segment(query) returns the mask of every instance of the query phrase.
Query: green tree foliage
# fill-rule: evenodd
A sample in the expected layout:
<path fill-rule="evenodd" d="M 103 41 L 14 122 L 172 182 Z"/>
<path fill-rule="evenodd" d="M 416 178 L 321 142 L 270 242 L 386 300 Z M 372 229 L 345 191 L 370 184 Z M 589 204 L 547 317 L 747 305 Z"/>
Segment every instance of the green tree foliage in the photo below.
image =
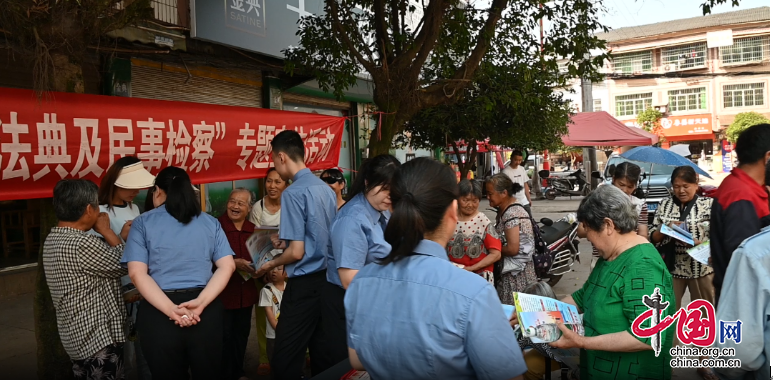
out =
<path fill-rule="evenodd" d="M 34 82 L 36 90 L 45 91 L 66 89 L 71 92 L 83 92 L 82 88 L 77 88 L 75 82 L 64 79 L 78 76 L 71 73 L 59 73 L 70 63 L 79 65 L 89 46 L 93 44 L 98 45 L 99 39 L 107 32 L 118 29 L 135 22 L 153 17 L 153 10 L 150 6 L 150 0 L 121 1 L 117 0 L 0 0 L 0 32 L 5 38 L 6 45 L 16 53 L 33 62 Z M 55 83 L 61 80 L 65 83 Z"/>
<path fill-rule="evenodd" d="M 654 133 L 659 135 L 658 131 L 660 130 L 660 120 L 663 116 L 661 112 L 650 107 L 645 110 L 639 113 L 637 117 L 637 123 L 646 131 Z"/>
<path fill-rule="evenodd" d="M 738 113 L 732 124 L 727 128 L 726 133 L 727 139 L 734 144 L 737 140 L 741 132 L 754 125 L 766 123 L 770 123 L 769 119 L 758 113 L 754 112 Z"/>
<path fill-rule="evenodd" d="M 474 7 L 486 2 L 475 2 L 444 0 L 325 0 L 325 16 L 303 18 L 299 46 L 286 50 L 287 63 L 286 70 L 291 73 L 299 69 L 315 75 L 322 88 L 341 97 L 344 90 L 353 85 L 358 74 L 368 72 L 374 83 L 374 102 L 383 114 L 381 134 L 372 134 L 369 145 L 372 154 L 387 153 L 395 137 L 405 131 L 407 121 L 424 109 L 457 102 L 464 98 L 483 60 L 509 68 L 537 62 L 537 56 L 552 57 L 543 59 L 540 65 L 551 72 L 556 72 L 558 56 L 567 60 L 567 76 L 593 76 L 603 62 L 604 56 L 589 58 L 591 50 L 604 48 L 604 43 L 594 36 L 597 31 L 606 30 L 597 20 L 602 9 L 595 0 L 565 0 L 546 2 L 540 7 L 540 0 L 491 0 L 486 9 Z M 546 27 L 541 47 L 539 32 L 539 19 L 544 19 Z"/>
<path fill-rule="evenodd" d="M 566 134 L 571 111 L 569 103 L 562 99 L 562 95 L 554 90 L 554 85 L 560 73 L 541 68 L 538 60 L 530 63 L 526 62 L 515 67 L 507 67 L 484 62 L 476 74 L 473 86 L 465 90 L 463 98 L 455 104 L 444 104 L 422 110 L 407 122 L 406 129 L 411 135 L 411 145 L 418 148 L 444 148 L 449 144 L 463 139 L 467 144 L 467 152 L 461 152 L 453 145 L 460 163 L 462 153 L 470 158 L 461 169 L 463 173 L 474 165 L 477 151 L 476 141 L 486 141 L 490 144 L 513 147 L 526 147 L 539 150 L 562 148 L 561 136 Z"/>

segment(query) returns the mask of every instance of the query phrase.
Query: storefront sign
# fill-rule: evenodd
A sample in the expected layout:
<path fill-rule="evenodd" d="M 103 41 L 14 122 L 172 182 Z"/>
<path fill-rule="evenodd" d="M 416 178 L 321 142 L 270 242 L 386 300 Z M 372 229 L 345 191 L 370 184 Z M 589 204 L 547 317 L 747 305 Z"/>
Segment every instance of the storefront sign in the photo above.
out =
<path fill-rule="evenodd" d="M 282 50 L 298 45 L 299 37 L 295 34 L 299 29 L 299 20 L 304 16 L 324 14 L 324 0 L 319 0 L 193 0 L 191 12 L 191 37 L 207 40 L 253 51 L 280 58 L 284 57 Z"/>
<path fill-rule="evenodd" d="M 693 135 L 709 135 L 713 134 L 711 122 L 712 121 L 711 114 L 705 114 L 703 115 L 677 116 L 671 116 L 666 118 L 662 118 L 660 122 L 665 137 L 677 137 Z"/>
<path fill-rule="evenodd" d="M 666 138 L 673 137 L 679 137 L 697 135 L 709 135 L 713 134 L 711 114 L 700 114 L 702 115 L 679 116 L 671 116 L 661 119 L 660 122 L 662 128 L 663 134 Z M 640 127 L 636 120 L 620 121 L 627 126 L 632 127 Z"/>
<path fill-rule="evenodd" d="M 732 171 L 733 165 L 732 153 L 734 149 L 734 145 L 727 140 L 723 140 L 721 146 L 722 162 L 723 172 L 728 172 Z"/>
<path fill-rule="evenodd" d="M 276 134 L 287 129 L 298 131 L 304 140 L 306 164 L 313 170 L 337 167 L 345 118 L 314 114 L 251 108 L 131 98 L 60 93 L 53 93 L 39 102 L 32 91 L 0 88 L 0 200 L 25 199 L 50 197 L 57 181 L 66 178 L 84 178 L 99 183 L 100 178 L 116 159 L 128 155 L 135 155 L 143 161 L 146 168 L 155 174 L 165 166 L 178 166 L 188 171 L 194 183 L 210 183 L 263 177 L 272 164 L 270 143 Z"/>

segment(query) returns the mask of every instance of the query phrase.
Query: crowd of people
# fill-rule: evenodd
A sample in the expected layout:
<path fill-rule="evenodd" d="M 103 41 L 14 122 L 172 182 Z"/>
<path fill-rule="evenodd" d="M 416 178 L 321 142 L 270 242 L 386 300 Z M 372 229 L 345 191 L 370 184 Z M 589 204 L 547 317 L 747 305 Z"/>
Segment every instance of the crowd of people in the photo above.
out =
<path fill-rule="evenodd" d="M 253 314 L 261 353 L 261 371 L 277 379 L 303 379 L 307 364 L 313 377 L 344 361 L 378 379 L 478 378 L 483 379 L 537 379 L 544 375 L 546 357 L 554 371 L 564 364 L 553 348 L 581 348 L 579 378 L 625 379 L 628 373 L 655 379 L 671 378 L 670 349 L 676 342 L 674 327 L 664 331 L 661 352 L 656 356 L 648 339 L 632 334 L 632 322 L 643 310 L 642 298 L 658 290 L 668 304 L 664 314 L 673 316 L 688 288 L 692 299 L 709 300 L 725 320 L 743 320 L 743 342 L 761 340 L 757 347 L 736 346 L 745 366 L 735 370 L 700 368 L 703 378 L 739 378 L 747 372 L 769 373 L 768 335 L 769 281 L 769 215 L 769 125 L 751 127 L 737 139 L 739 165 L 720 187 L 716 199 L 698 196 L 698 176 L 691 166 L 676 167 L 672 175 L 673 196 L 662 200 L 648 229 L 645 203 L 635 195 L 641 173 L 638 166 L 627 163 L 615 168 L 611 186 L 601 186 L 583 199 L 577 212 L 581 235 L 591 242 L 599 258 L 583 287 L 563 299 L 583 313 L 584 337 L 561 325 L 562 338 L 550 344 L 534 344 L 517 333 L 517 318 L 502 313 L 502 304 L 514 305 L 514 291 L 556 297 L 551 288 L 537 277 L 534 260 L 536 237 L 522 154 L 513 153 L 514 166 L 483 181 L 458 180 L 451 167 L 423 157 L 402 164 L 390 154 L 365 159 L 348 191 L 342 171 L 327 169 L 317 178 L 304 164 L 304 144 L 298 132 L 282 131 L 271 140 L 273 165 L 265 177 L 265 196 L 257 201 L 251 191 L 239 187 L 231 192 L 225 212 L 217 219 L 201 211 L 200 199 L 185 170 L 168 166 L 153 177 L 136 157 L 124 157 L 113 164 L 99 187 L 86 180 L 62 180 L 55 186 L 53 204 L 59 222 L 45 241 L 43 259 L 62 342 L 73 363 L 75 378 L 119 378 L 130 373 L 138 379 L 242 379 Z M 695 245 L 711 240 L 712 263 L 706 266 L 685 253 L 688 245 L 659 233 L 662 225 L 680 225 L 693 234 Z M 258 227 L 278 227 L 269 261 L 254 263 L 246 243 Z M 494 221 L 478 210 L 484 194 L 497 213 Z M 143 214 L 133 202 L 140 189 L 150 189 Z M 751 297 L 754 287 L 765 287 L 765 295 Z M 721 288 L 731 295 L 718 302 Z M 739 285 L 739 275 L 750 280 Z"/>

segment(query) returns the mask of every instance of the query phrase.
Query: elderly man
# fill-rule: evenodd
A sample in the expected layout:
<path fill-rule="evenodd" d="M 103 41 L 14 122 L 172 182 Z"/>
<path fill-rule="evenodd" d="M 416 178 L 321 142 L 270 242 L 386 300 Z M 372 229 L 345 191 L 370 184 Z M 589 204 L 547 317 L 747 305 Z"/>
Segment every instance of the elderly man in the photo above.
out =
<path fill-rule="evenodd" d="M 120 278 L 128 273 L 120 264 L 123 248 L 120 238 L 111 229 L 108 214 L 99 212 L 97 185 L 89 180 L 61 180 L 54 188 L 53 203 L 58 225 L 51 230 L 44 243 L 43 260 L 45 274 L 56 312 L 57 325 L 62 343 L 73 363 L 73 370 L 75 379 L 110 378 L 123 378 L 123 344 L 125 335 L 124 326 L 127 311 L 123 305 Z M 104 238 L 107 244 L 98 237 L 87 233 L 92 228 Z"/>
<path fill-rule="evenodd" d="M 232 275 L 224 290 L 219 296 L 225 308 L 223 343 L 223 371 L 222 378 L 226 380 L 246 379 L 243 368 L 246 349 L 251 327 L 251 320 L 253 307 L 259 300 L 258 290 L 252 277 L 256 271 L 251 265 L 252 261 L 246 243 L 255 230 L 255 225 L 247 219 L 253 206 L 254 200 L 252 193 L 248 189 L 238 188 L 231 192 L 225 213 L 218 218 L 231 248 L 235 254 L 234 260 L 237 270 Z"/>

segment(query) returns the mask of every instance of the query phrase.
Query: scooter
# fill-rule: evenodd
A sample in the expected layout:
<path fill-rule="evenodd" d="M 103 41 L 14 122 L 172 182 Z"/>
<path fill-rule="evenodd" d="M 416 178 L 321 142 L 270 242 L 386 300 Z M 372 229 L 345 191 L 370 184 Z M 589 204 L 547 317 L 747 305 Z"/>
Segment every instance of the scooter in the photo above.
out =
<path fill-rule="evenodd" d="M 582 169 L 580 169 L 566 176 L 575 178 L 574 182 L 568 178 L 561 178 L 551 177 L 549 171 L 543 170 L 539 172 L 540 177 L 547 180 L 548 185 L 543 190 L 543 194 L 547 200 L 553 200 L 558 196 L 586 196 L 590 194 L 591 190 L 590 182 L 588 183 Z"/>
<path fill-rule="evenodd" d="M 569 272 L 571 267 L 575 261 L 579 263 L 580 261 L 579 238 L 577 236 L 579 224 L 573 212 L 554 222 L 551 218 L 543 218 L 539 220 L 540 234 L 554 256 L 552 265 L 548 273 L 548 277 L 543 279 L 552 287 L 556 285 L 565 273 Z"/>

